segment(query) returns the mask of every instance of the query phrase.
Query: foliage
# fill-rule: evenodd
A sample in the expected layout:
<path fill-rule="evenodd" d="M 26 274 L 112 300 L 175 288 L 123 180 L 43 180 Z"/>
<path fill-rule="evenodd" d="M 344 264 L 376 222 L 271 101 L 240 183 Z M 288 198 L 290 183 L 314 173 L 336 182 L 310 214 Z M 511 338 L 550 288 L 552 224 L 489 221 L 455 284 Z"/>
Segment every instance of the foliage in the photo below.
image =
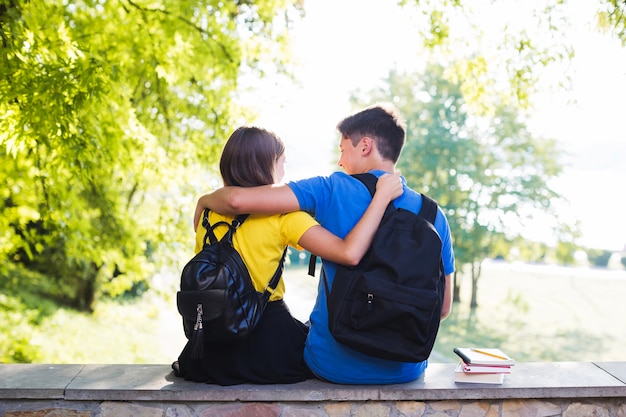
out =
<path fill-rule="evenodd" d="M 548 259 L 551 250 L 546 243 L 530 241 L 521 237 L 515 239 L 515 247 L 517 251 L 519 260 L 532 263 L 545 263 Z"/>
<path fill-rule="evenodd" d="M 437 200 L 447 216 L 453 235 L 457 267 L 462 272 L 465 264 L 472 275 L 472 286 L 476 287 L 480 272 L 480 264 L 484 258 L 497 255 L 515 237 L 522 235 L 526 224 L 532 224 L 534 214 L 543 213 L 558 218 L 552 206 L 560 197 L 550 186 L 550 180 L 560 173 L 561 166 L 558 160 L 559 150 L 554 140 L 534 137 L 524 124 L 520 112 L 505 103 L 495 103 L 494 117 L 482 117 L 472 113 L 466 102 L 460 83 L 449 79 L 443 67 L 432 64 L 421 74 L 391 72 L 384 87 L 372 92 L 359 94 L 353 99 L 358 102 L 367 96 L 370 101 L 392 99 L 407 121 L 407 141 L 398 165 L 399 169 L 413 188 L 426 193 Z M 477 305 L 476 291 L 472 291 L 471 306 Z"/>
<path fill-rule="evenodd" d="M 4 294 L 0 294 L 0 363 L 28 363 L 37 361 L 40 355 L 36 347 L 32 346 L 30 334 L 32 333 L 35 323 L 33 323 L 36 312 L 25 308 L 18 300 L 10 296 Z"/>
<path fill-rule="evenodd" d="M 400 0 L 400 4 L 409 8 L 413 7 L 421 13 L 426 23 L 418 26 L 416 39 L 433 55 L 435 60 L 449 67 L 459 83 L 466 103 L 473 108 L 473 112 L 493 116 L 497 102 L 523 109 L 532 107 L 532 95 L 546 85 L 541 82 L 543 77 L 550 74 L 550 69 L 568 61 L 574 54 L 572 46 L 564 41 L 564 34 L 571 30 L 570 23 L 567 17 L 568 4 L 562 0 L 546 0 L 539 2 L 517 2 L 513 0 L 495 2 L 491 0 Z M 566 72 L 561 72 L 559 82 L 566 86 L 570 84 Z M 489 14 L 499 18 L 485 20 L 485 10 L 489 10 Z"/>
<path fill-rule="evenodd" d="M 601 29 L 610 33 L 621 41 L 622 45 L 626 47 L 626 3 L 622 0 L 602 0 L 602 7 L 598 15 L 598 24 Z"/>
<path fill-rule="evenodd" d="M 151 290 L 140 298 L 127 301 L 121 300 L 103 300 L 95 305 L 95 312 L 82 312 L 60 306 L 41 293 L 34 282 L 46 278 L 21 268 L 15 263 L 2 267 L 2 273 L 9 278 L 0 282 L 0 363 L 121 363 L 153 363 L 176 357 L 184 345 L 184 336 L 173 296 L 167 299 Z M 169 294 L 175 294 L 173 280 L 168 280 Z"/>
<path fill-rule="evenodd" d="M 35 291 L 34 283 L 45 278 L 38 274 L 26 271 L 11 264 L 6 264 L 0 267 L 0 272 L 4 278 L 0 283 L 0 363 L 27 363 L 38 361 L 41 357 L 39 350 L 31 342 L 33 333 L 44 318 L 50 315 L 55 307 L 53 303 L 40 297 Z"/>
<path fill-rule="evenodd" d="M 555 253 L 555 258 L 557 262 L 561 265 L 565 265 L 567 266 L 576 264 L 575 254 L 579 247 L 578 245 L 570 241 L 566 242 L 562 241 L 558 241 L 556 246 Z"/>
<path fill-rule="evenodd" d="M 608 250 L 594 249 L 588 249 L 587 252 L 588 259 L 591 265 L 601 267 L 607 267 L 610 259 L 612 255 L 612 252 Z"/>
<path fill-rule="evenodd" d="M 213 0 L 86 0 L 71 2 L 56 0 L 0 0 L 0 182 L 5 185 L 0 191 L 0 258 L 50 276 L 41 290 L 60 302 L 87 311 L 101 295 L 117 296 L 138 289 L 156 267 L 174 260 L 181 242 L 189 233 L 193 197 L 199 184 L 207 185 L 198 174 L 212 173 L 222 144 L 231 129 L 248 116 L 237 100 L 236 92 L 244 77 L 247 83 L 269 72 L 281 73 L 286 69 L 285 36 L 297 9 L 287 0 L 217 2 Z"/>
<path fill-rule="evenodd" d="M 503 105 L 520 110 L 532 110 L 534 93 L 558 87 L 567 90 L 569 85 L 569 60 L 575 56 L 575 51 L 566 34 L 574 29 L 573 22 L 581 16 L 574 15 L 581 9 L 588 13 L 586 22 L 596 22 L 596 30 L 608 33 L 626 47 L 626 2 L 619 0 L 597 0 L 593 2 L 568 2 L 561 0 L 545 0 L 538 2 L 517 2 L 512 0 L 495 2 L 490 0 L 399 0 L 400 5 L 419 11 L 423 19 L 422 24 L 418 26 L 417 38 L 433 60 L 448 68 L 448 79 L 459 84 L 464 103 L 474 114 L 489 117 L 497 117 L 498 106 Z M 577 246 L 573 243 L 579 235 L 577 227 L 560 224 L 554 258 L 561 264 L 572 264 Z M 489 10 L 489 15 L 497 15 L 498 19 L 485 20 L 485 10 Z"/>
<path fill-rule="evenodd" d="M 492 103 L 507 102 L 516 107 L 523 108 L 532 107 L 532 95 L 544 88 L 552 88 L 555 86 L 543 83 L 542 79 L 555 80 L 566 90 L 569 85 L 568 62 L 575 54 L 572 44 L 568 43 L 566 34 L 574 30 L 571 25 L 573 11 L 582 8 L 580 2 L 569 2 L 562 0 L 546 0 L 535 2 L 521 2 L 513 0 L 399 0 L 400 5 L 418 10 L 423 18 L 422 24 L 417 25 L 416 41 L 434 54 L 438 62 L 452 64 L 467 103 L 480 113 L 491 114 L 495 109 Z M 586 11 L 590 13 L 588 21 L 595 21 L 597 30 L 609 33 L 626 47 L 626 3 L 622 0 L 596 0 L 592 2 L 585 2 Z M 489 10 L 489 14 L 498 18 L 485 20 L 485 10 Z"/>

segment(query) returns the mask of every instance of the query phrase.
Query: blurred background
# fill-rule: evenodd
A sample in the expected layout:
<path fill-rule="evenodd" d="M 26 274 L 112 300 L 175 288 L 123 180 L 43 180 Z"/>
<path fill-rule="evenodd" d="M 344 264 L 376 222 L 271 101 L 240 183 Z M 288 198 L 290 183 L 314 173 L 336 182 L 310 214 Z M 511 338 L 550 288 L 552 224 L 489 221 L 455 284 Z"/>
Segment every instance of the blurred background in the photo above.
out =
<path fill-rule="evenodd" d="M 626 151 L 621 99 L 626 93 L 626 5 L 618 0 L 568 1 L 463 0 L 451 2 L 412 0 L 346 0 L 225 2 L 164 0 L 107 2 L 50 0 L 35 2 L 0 0 L 0 147 L 0 258 L 0 362 L 89 363 L 168 363 L 185 344 L 174 301 L 180 270 L 193 252 L 192 214 L 198 196 L 221 185 L 216 165 L 225 139 L 240 124 L 257 124 L 277 132 L 287 142 L 288 180 L 328 174 L 337 169 L 338 141 L 335 124 L 349 113 L 378 101 L 393 101 L 407 120 L 407 142 L 398 167 L 414 189 L 430 194 L 443 208 L 452 227 L 457 263 L 454 312 L 442 327 L 433 361 L 453 360 L 451 346 L 467 344 L 497 344 L 522 360 L 623 360 L 623 336 L 612 316 L 623 314 L 626 223 L 622 194 Z M 288 301 L 297 316 L 305 320 L 315 295 L 317 280 L 305 274 L 306 254 L 292 250 L 286 276 Z"/>

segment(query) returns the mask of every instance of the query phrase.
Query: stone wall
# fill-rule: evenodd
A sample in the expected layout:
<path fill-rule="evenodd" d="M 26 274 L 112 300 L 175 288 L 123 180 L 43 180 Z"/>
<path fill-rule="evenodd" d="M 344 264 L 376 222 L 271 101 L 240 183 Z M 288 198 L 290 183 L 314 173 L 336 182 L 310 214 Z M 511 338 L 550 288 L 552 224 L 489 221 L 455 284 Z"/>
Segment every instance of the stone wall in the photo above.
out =
<path fill-rule="evenodd" d="M 231 402 L 223 403 L 213 402 L 209 403 L 197 402 L 190 403 L 116 402 L 110 401 L 96 402 L 11 401 L 2 403 L 6 409 L 0 416 L 5 417 L 207 417 L 295 417 L 299 416 L 316 417 L 424 417 L 428 416 L 437 417 L 451 416 L 476 417 L 562 416 L 567 417 L 626 417 L 626 406 L 623 399 L 587 399 L 583 401 L 556 400 L 512 399 L 510 400 L 466 400 L 416 401 L 381 402 L 372 401 L 364 402 L 283 402 L 253 403 Z"/>
<path fill-rule="evenodd" d="M 626 417 L 626 406 L 623 399 L 589 399 L 582 401 L 556 400 L 513 399 L 511 400 L 466 400 L 375 402 L 290 402 L 244 403 L 240 402 L 214 403 L 195 402 L 191 403 L 115 402 L 111 401 L 99 402 L 70 402 L 26 401 L 4 402 L 6 409 L 1 415 L 5 417 L 176 417 L 294 417 L 298 416 L 317 417 L 423 417 L 430 416 L 437 417 L 452 416 L 475 417 L 561 416 L 566 417 Z"/>

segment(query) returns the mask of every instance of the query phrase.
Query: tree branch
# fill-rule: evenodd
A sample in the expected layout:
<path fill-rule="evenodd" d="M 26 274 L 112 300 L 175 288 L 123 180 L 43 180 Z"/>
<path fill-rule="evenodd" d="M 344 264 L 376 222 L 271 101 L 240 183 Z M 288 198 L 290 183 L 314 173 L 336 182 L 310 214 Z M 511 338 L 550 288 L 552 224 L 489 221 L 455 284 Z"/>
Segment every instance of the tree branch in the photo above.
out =
<path fill-rule="evenodd" d="M 224 55 L 229 62 L 234 62 L 233 58 L 229 53 L 226 47 L 222 44 L 214 40 L 211 33 L 204 29 L 198 26 L 186 18 L 182 16 L 175 16 L 170 12 L 164 9 L 158 8 L 149 8 L 143 7 L 137 4 L 132 0 L 127 0 L 130 5 L 138 10 L 142 12 L 159 13 L 169 17 L 172 17 L 182 22 L 186 25 L 190 27 L 195 30 L 201 34 L 206 36 L 206 39 L 213 41 L 221 50 Z"/>

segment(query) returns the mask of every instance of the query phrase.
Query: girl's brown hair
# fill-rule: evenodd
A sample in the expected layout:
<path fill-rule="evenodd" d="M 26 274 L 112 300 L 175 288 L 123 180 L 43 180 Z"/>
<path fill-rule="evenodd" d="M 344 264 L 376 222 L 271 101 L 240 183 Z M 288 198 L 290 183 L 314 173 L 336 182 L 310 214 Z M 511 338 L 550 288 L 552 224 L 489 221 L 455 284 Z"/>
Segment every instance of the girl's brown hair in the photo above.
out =
<path fill-rule="evenodd" d="M 242 126 L 235 130 L 228 139 L 223 149 L 220 161 L 220 170 L 225 186 L 241 186 L 246 187 L 273 184 L 274 167 L 277 159 L 285 152 L 284 142 L 273 133 L 262 128 Z"/>

